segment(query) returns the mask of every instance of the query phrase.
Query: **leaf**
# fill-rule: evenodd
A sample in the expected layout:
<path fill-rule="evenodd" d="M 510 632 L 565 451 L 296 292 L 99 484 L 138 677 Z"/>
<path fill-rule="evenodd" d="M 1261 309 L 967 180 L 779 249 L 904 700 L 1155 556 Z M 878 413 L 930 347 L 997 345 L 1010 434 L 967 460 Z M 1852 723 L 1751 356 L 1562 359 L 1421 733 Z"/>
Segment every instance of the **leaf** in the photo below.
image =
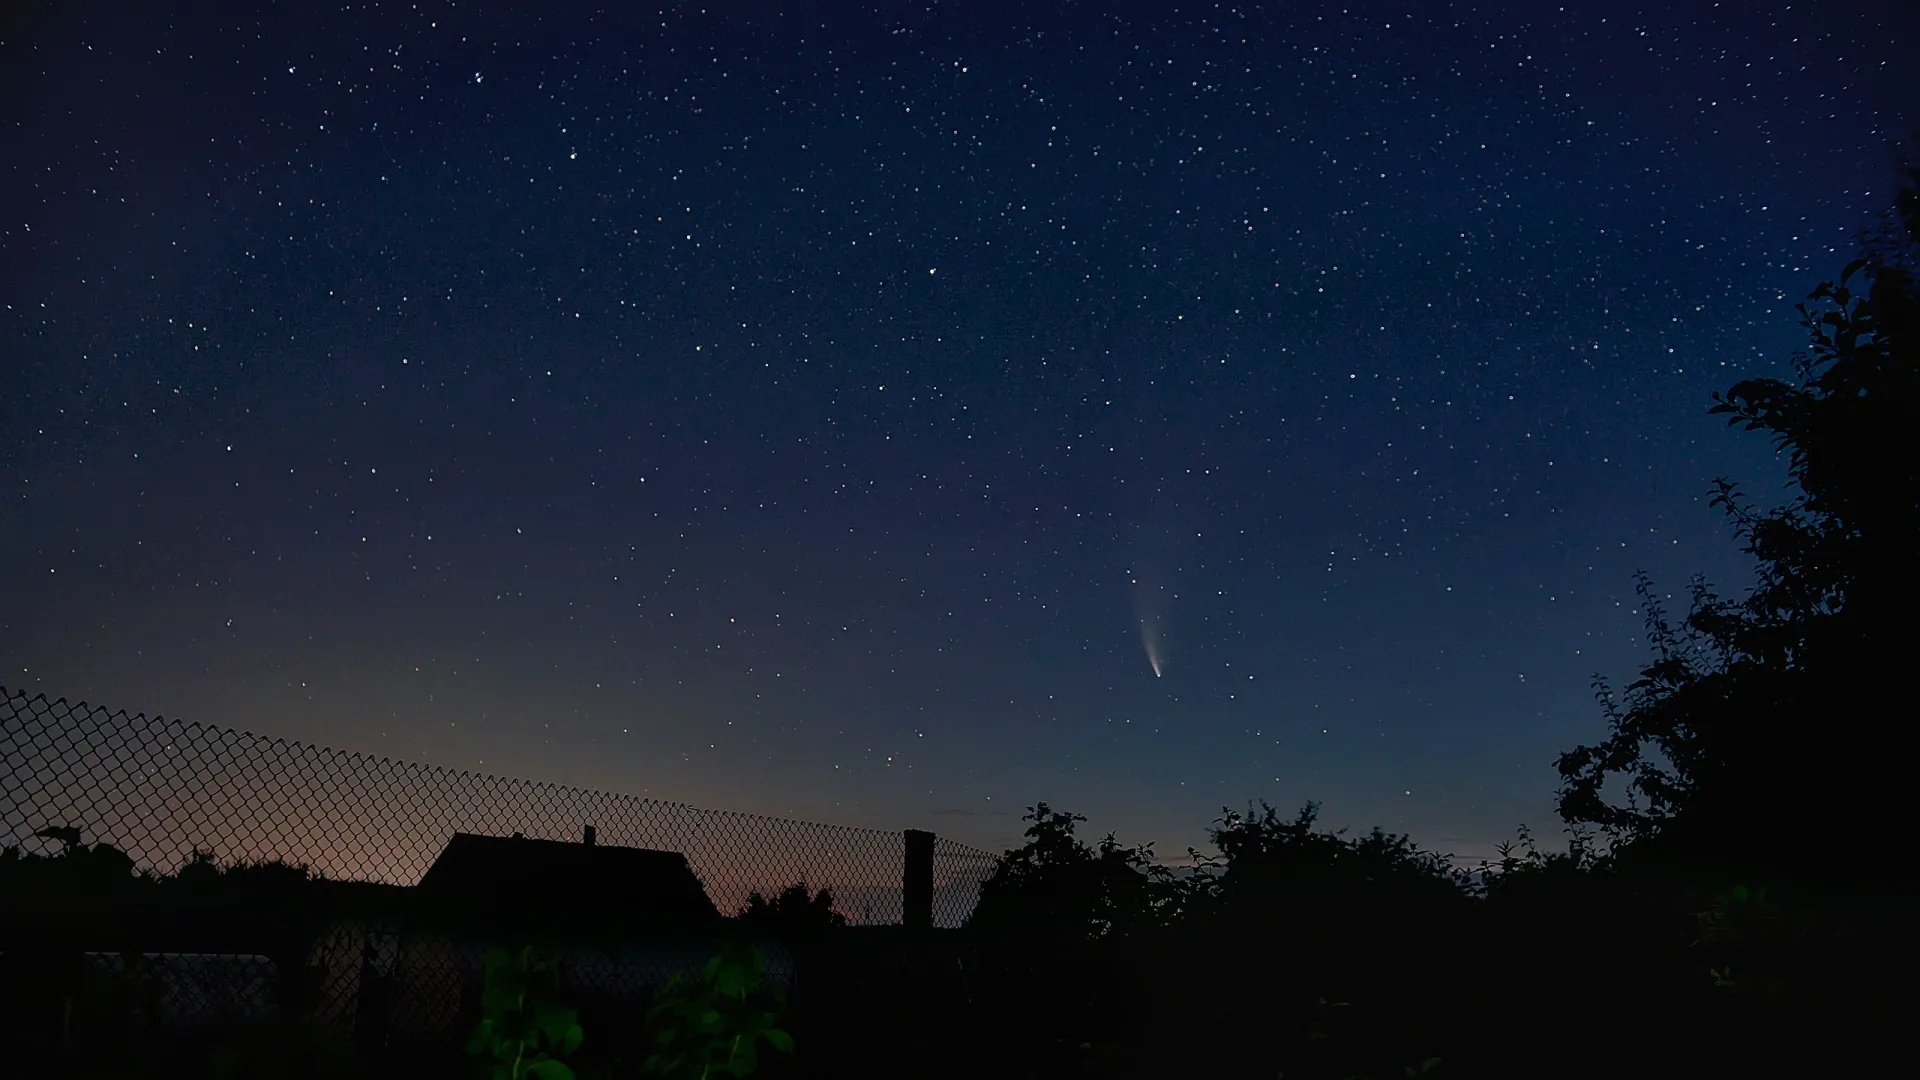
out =
<path fill-rule="evenodd" d="M 489 1019 L 483 1019 L 469 1037 L 466 1046 L 468 1053 L 482 1053 L 490 1049 L 493 1043 L 495 1032 L 493 1021 Z"/>
<path fill-rule="evenodd" d="M 763 1033 L 773 1047 L 781 1052 L 792 1053 L 794 1046 L 794 1041 L 789 1033 L 781 1029 L 775 1028 L 769 1028 Z"/>
<path fill-rule="evenodd" d="M 534 1064 L 527 1070 L 526 1075 L 541 1080 L 575 1080 L 575 1074 L 571 1067 L 564 1063 L 553 1059 L 545 1059 Z"/>
<path fill-rule="evenodd" d="M 558 1043 L 570 1028 L 577 1026 L 577 1015 L 575 1010 L 556 1003 L 547 1002 L 537 1005 L 534 1015 L 534 1026 L 552 1042 Z"/>
<path fill-rule="evenodd" d="M 489 979 L 483 991 L 481 1008 L 486 1014 L 494 1015 L 518 1011 L 521 1004 L 523 990 L 519 986 L 506 982 Z"/>

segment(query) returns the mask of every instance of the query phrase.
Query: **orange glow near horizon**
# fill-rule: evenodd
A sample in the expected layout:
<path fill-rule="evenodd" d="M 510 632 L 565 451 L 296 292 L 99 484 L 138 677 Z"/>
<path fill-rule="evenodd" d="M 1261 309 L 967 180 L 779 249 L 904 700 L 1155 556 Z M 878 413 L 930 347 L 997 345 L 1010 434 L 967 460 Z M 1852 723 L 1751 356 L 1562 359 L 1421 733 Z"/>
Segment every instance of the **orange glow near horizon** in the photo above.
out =
<path fill-rule="evenodd" d="M 33 832 L 51 825 L 78 826 L 86 843 L 106 842 L 125 851 L 141 869 L 168 874 L 203 849 L 222 862 L 282 859 L 335 879 L 415 885 L 455 832 L 580 841 L 585 824 L 595 825 L 598 843 L 682 852 L 722 913 L 736 913 L 754 890 L 769 896 L 796 882 L 833 890 L 836 908 L 857 924 L 900 921 L 905 842 L 900 833 L 783 820 L 383 759 L 216 728 L 53 703 L 19 694 L 0 699 L 0 752 L 15 783 L 0 798 L 0 844 L 34 846 Z M 935 855 L 935 925 L 957 925 L 970 908 L 992 856 L 940 840 Z"/>

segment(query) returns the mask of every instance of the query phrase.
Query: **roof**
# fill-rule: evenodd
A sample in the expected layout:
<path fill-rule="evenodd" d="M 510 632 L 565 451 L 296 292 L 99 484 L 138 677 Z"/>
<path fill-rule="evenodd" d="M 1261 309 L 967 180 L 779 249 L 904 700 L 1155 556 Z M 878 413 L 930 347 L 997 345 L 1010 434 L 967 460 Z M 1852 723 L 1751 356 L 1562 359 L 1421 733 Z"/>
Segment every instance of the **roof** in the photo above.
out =
<path fill-rule="evenodd" d="M 627 927 L 701 926 L 723 919 L 682 853 L 608 845 L 456 833 L 417 886 L 424 897 L 452 900 L 464 908 L 539 919 L 558 917 L 573 922 L 612 920 Z"/>

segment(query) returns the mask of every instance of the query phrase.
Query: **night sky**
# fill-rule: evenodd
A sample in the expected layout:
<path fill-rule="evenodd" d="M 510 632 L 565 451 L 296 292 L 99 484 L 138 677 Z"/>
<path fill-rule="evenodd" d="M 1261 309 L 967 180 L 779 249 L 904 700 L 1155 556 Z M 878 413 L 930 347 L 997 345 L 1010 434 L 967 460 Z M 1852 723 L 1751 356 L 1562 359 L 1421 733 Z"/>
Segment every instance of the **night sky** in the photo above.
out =
<path fill-rule="evenodd" d="M 992 850 L 1018 845 L 1023 809 L 1040 799 L 1178 856 L 1225 806 L 1322 800 L 1326 825 L 1383 826 L 1472 860 L 1525 822 L 1553 837 L 1554 755 L 1605 734 L 1590 678 L 1629 679 L 1645 656 L 1631 575 L 1642 568 L 1677 596 L 1695 571 L 1740 592 L 1751 569 L 1706 493 L 1726 473 L 1771 503 L 1781 474 L 1766 442 L 1705 415 L 1711 392 L 1753 375 L 1784 375 L 1804 338 L 1791 306 L 1851 257 L 1854 233 L 1892 199 L 1895 143 L 1920 123 L 1919 5 L 1884 3 L 979 5 L 725 4 L 67 4 L 8 5 L 0 56 L 0 685 L 404 759 L 803 819 L 936 833 Z"/>

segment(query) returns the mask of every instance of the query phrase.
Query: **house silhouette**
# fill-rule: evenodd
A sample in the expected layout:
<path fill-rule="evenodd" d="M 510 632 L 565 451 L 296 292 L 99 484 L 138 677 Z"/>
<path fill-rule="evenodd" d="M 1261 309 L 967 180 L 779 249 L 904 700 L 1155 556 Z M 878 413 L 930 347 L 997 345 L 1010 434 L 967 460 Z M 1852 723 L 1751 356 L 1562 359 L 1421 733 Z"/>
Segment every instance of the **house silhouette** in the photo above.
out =
<path fill-rule="evenodd" d="M 565 928 L 572 932 L 636 930 L 651 934 L 666 930 L 710 930 L 726 922 L 682 853 L 594 843 L 593 827 L 587 826 L 585 842 L 573 842 L 455 833 L 418 884 L 418 897 L 433 907 L 495 925 Z"/>
<path fill-rule="evenodd" d="M 384 983 L 380 1039 L 432 1039 L 471 1030 L 480 1000 L 487 952 L 496 947 L 533 941 L 564 966 L 563 991 L 579 1000 L 613 997 L 643 1004 L 674 974 L 695 979 L 722 939 L 738 925 L 720 913 L 682 853 L 597 844 L 589 826 L 583 843 L 456 833 L 410 893 L 412 899 L 386 974 L 379 974 L 380 949 L 370 965 L 351 964 L 333 996 L 345 1002 L 368 992 L 369 975 Z M 767 955 L 769 981 L 785 989 L 792 984 L 793 960 L 776 941 L 758 942 Z M 372 942 L 368 927 L 341 926 L 333 953 L 362 949 Z"/>

